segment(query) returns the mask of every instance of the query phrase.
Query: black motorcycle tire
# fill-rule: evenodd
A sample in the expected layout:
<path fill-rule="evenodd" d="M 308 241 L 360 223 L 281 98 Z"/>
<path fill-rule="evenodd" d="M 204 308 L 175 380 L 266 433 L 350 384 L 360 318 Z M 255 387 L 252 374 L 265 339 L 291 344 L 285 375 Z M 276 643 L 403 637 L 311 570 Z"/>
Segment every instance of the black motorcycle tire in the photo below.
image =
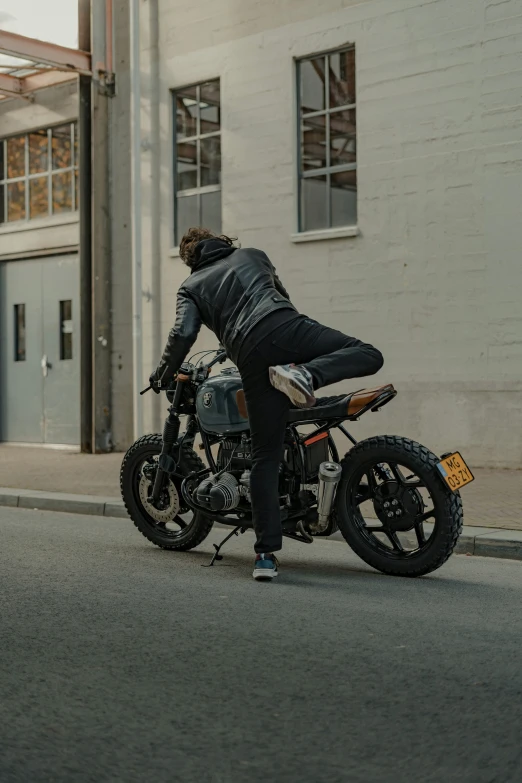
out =
<path fill-rule="evenodd" d="M 209 534 L 213 526 L 213 520 L 199 512 L 194 512 L 193 520 L 181 534 L 174 539 L 165 532 L 162 532 L 161 527 L 149 516 L 138 498 L 136 488 L 136 472 L 146 458 L 160 454 L 162 447 L 162 434 L 152 434 L 143 436 L 136 441 L 125 454 L 120 471 L 120 490 L 127 511 L 135 526 L 148 541 L 165 550 L 184 551 L 191 550 L 203 542 Z M 204 463 L 187 443 L 181 447 L 180 472 L 185 475 L 205 469 Z"/>
<path fill-rule="evenodd" d="M 356 554 L 366 563 L 381 572 L 389 575 L 409 577 L 422 576 L 434 571 L 445 563 L 454 550 L 463 527 L 463 513 L 460 495 L 446 488 L 437 473 L 436 465 L 439 460 L 432 452 L 417 442 L 399 436 L 376 436 L 360 442 L 346 454 L 342 462 L 343 471 L 336 498 L 337 521 L 343 537 Z M 434 532 L 425 548 L 417 553 L 409 554 L 403 558 L 376 551 L 364 536 L 356 520 L 357 510 L 349 501 L 353 484 L 362 466 L 388 462 L 394 462 L 409 468 L 424 481 L 433 501 L 436 514 L 436 523 Z"/>

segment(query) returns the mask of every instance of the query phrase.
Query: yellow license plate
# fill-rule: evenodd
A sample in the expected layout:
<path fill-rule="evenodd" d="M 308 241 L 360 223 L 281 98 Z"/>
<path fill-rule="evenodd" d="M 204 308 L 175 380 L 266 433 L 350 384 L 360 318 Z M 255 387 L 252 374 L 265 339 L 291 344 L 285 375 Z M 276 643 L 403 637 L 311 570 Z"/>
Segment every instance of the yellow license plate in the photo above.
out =
<path fill-rule="evenodd" d="M 443 479 L 449 488 L 455 492 L 474 480 L 474 476 L 459 452 L 456 452 L 442 459 L 437 465 L 437 467 Z"/>

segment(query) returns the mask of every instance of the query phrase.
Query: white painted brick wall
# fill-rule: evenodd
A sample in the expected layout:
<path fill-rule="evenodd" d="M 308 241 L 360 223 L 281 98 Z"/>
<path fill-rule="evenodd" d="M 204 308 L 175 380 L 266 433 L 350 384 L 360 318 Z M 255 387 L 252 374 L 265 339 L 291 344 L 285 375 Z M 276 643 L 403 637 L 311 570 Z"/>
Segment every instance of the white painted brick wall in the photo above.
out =
<path fill-rule="evenodd" d="M 172 244 L 171 189 L 172 123 L 170 89 L 209 78 L 222 78 L 223 230 L 238 234 L 243 244 L 261 246 L 272 257 L 297 306 L 327 324 L 375 343 L 385 354 L 385 366 L 377 380 L 395 382 L 401 393 L 393 405 L 357 425 L 359 434 L 388 432 L 411 435 L 436 450 L 461 447 L 474 465 L 522 466 L 522 265 L 520 260 L 522 184 L 522 6 L 521 0 L 371 0 L 363 2 L 336 0 L 192 0 L 160 0 L 162 179 L 162 320 L 165 337 L 174 317 L 175 290 L 187 273 L 178 260 L 168 256 Z M 293 58 L 343 45 L 355 41 L 357 57 L 358 201 L 360 236 L 294 245 L 290 237 L 296 230 L 296 176 L 295 79 Z M 150 324 L 144 353 L 148 369 L 154 366 L 162 346 L 152 345 Z M 148 186 L 150 152 L 143 152 L 144 189 Z M 144 137 L 148 136 L 148 110 L 145 97 L 142 119 Z M 147 44 L 145 40 L 143 78 L 147 77 Z M 147 235 L 147 202 L 144 198 L 145 239 Z M 213 338 L 205 334 L 201 344 L 213 345 Z M 151 321 L 154 307 L 145 314 Z"/>

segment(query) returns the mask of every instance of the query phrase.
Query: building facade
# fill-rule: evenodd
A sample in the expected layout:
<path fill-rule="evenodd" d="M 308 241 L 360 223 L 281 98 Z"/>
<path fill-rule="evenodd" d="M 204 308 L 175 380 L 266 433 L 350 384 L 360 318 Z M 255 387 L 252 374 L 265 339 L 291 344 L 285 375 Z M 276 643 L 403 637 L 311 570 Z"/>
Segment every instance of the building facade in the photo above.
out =
<path fill-rule="evenodd" d="M 522 467 L 522 270 L 519 258 L 519 215 L 522 192 L 522 145 L 521 126 L 522 16 L 519 3 L 488 0 L 342 0 L 267 2 L 216 0 L 140 2 L 140 54 L 141 328 L 137 333 L 132 323 L 130 161 L 133 114 L 123 97 L 130 95 L 128 3 L 116 3 L 119 20 L 116 45 L 118 109 L 113 112 L 112 194 L 114 261 L 112 272 L 113 443 L 123 449 L 133 437 L 133 366 L 136 338 L 142 347 L 144 383 L 157 361 L 174 318 L 176 290 L 187 274 L 177 252 L 180 235 L 187 226 L 200 223 L 238 238 L 243 246 L 259 246 L 269 254 L 298 308 L 326 324 L 375 344 L 385 356 L 385 366 L 373 382 L 394 382 L 400 394 L 391 406 L 353 426 L 356 438 L 380 432 L 408 435 L 438 452 L 461 448 L 473 466 Z M 74 217 L 57 227 L 51 214 L 45 228 L 0 228 L 1 259 L 32 250 L 57 231 L 63 246 L 73 247 Z M 158 431 L 164 411 L 163 401 L 143 397 L 143 429 Z M 46 110 L 36 106 L 1 110 L 0 136 L 18 132 L 16 117 Z M 74 96 L 66 88 L 64 110 L 54 119 L 74 121 Z M 21 121 L 25 128 L 54 125 L 43 116 Z M 216 338 L 203 332 L 198 348 L 213 347 Z M 342 388 L 360 388 L 360 380 Z"/>
<path fill-rule="evenodd" d="M 522 467 L 522 268 L 519 258 L 519 213 L 522 194 L 522 104 L 519 79 L 522 66 L 522 17 L 519 3 L 478 0 L 404 0 L 253 2 L 159 0 L 159 40 L 146 3 L 142 7 L 142 79 L 159 72 L 158 120 L 160 139 L 160 215 L 151 215 L 144 198 L 144 262 L 151 272 L 150 233 L 159 231 L 161 242 L 161 331 L 163 338 L 172 324 L 176 289 L 187 273 L 178 259 L 176 227 L 199 219 L 268 252 L 299 309 L 325 323 L 375 344 L 384 353 L 385 366 L 375 380 L 395 383 L 400 393 L 391 407 L 356 424 L 355 435 L 385 432 L 410 435 L 438 451 L 461 447 L 474 465 Z M 146 192 L 154 185 L 152 148 L 143 151 L 143 185 Z M 145 355 L 153 366 L 160 346 L 153 346 L 153 312 L 150 306 Z M 141 118 L 144 140 L 150 139 L 152 110 L 146 99 Z M 205 335 L 201 344 L 214 345 L 214 339 Z M 219 93 L 219 127 L 214 106 Z"/>

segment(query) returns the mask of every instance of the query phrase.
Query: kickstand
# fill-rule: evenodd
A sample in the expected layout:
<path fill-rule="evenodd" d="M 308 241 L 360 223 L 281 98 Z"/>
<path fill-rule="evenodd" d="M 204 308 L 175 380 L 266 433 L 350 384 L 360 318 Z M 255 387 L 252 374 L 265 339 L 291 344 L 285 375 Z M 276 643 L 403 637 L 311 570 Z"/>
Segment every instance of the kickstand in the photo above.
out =
<path fill-rule="evenodd" d="M 231 537 L 235 535 L 239 535 L 239 532 L 244 533 L 247 528 L 240 525 L 233 529 L 232 532 L 227 535 L 219 545 L 213 544 L 216 551 L 215 552 L 209 564 L 202 564 L 202 567 L 212 567 L 217 559 L 222 561 L 223 557 L 220 553 L 220 551 L 224 545 Z"/>

